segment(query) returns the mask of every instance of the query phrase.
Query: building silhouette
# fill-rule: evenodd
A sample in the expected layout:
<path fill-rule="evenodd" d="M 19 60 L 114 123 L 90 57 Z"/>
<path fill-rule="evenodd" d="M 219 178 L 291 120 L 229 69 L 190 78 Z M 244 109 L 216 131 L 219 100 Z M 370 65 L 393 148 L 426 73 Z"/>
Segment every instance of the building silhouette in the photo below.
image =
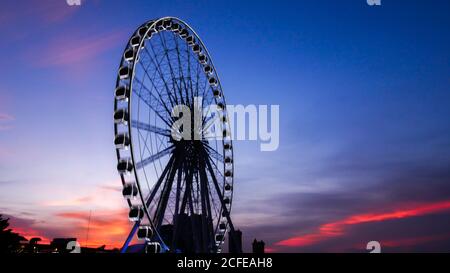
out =
<path fill-rule="evenodd" d="M 49 243 L 45 243 L 41 244 L 41 238 L 35 237 L 27 241 L 20 241 L 20 253 L 72 253 L 112 253 L 119 252 L 119 249 L 116 248 L 112 249 L 104 249 L 106 248 L 105 244 L 99 247 L 80 247 L 80 252 L 71 252 L 75 249 L 69 247 L 68 244 L 78 240 L 75 238 L 55 238 Z"/>
<path fill-rule="evenodd" d="M 257 241 L 256 238 L 255 238 L 252 244 L 253 253 L 265 253 L 264 247 L 265 249 L 265 245 L 264 241 L 260 240 L 262 241 Z"/>
<path fill-rule="evenodd" d="M 77 241 L 77 239 L 75 238 L 54 238 L 50 243 L 50 247 L 54 249 L 54 252 L 63 253 L 69 253 L 71 250 L 67 248 L 68 243 L 73 241 Z"/>
<path fill-rule="evenodd" d="M 229 253 L 243 253 L 242 248 L 242 232 L 239 230 L 235 230 L 234 232 L 230 231 L 229 233 L 229 237 L 228 241 L 229 245 Z"/>

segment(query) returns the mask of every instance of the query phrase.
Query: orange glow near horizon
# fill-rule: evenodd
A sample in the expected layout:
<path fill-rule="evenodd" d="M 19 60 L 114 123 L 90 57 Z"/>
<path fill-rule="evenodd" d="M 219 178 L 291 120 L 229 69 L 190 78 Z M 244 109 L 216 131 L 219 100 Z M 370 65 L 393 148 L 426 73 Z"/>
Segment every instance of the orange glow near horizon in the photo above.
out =
<path fill-rule="evenodd" d="M 129 212 L 125 209 L 118 209 L 114 210 L 97 211 L 93 213 L 89 222 L 89 213 L 84 211 L 71 211 L 58 213 L 56 216 L 64 220 L 64 224 L 60 229 L 69 237 L 76 237 L 82 246 L 97 247 L 104 245 L 108 248 L 120 248 L 127 235 L 131 227 L 126 215 Z M 301 247 L 313 245 L 328 239 L 346 235 L 347 228 L 354 225 L 392 220 L 425 215 L 444 211 L 450 209 L 450 200 L 421 204 L 412 206 L 408 208 L 404 207 L 390 212 L 383 212 L 367 213 L 351 215 L 343 219 L 326 223 L 321 225 L 313 232 L 298 236 L 293 237 L 277 242 L 273 245 L 266 248 L 266 252 L 276 252 L 278 247 Z M 40 228 L 16 226 L 12 225 L 12 229 L 28 240 L 33 237 L 38 237 L 42 239 L 39 243 L 48 244 L 53 239 L 42 235 L 45 228 Z M 403 246 L 409 246 L 436 239 L 432 236 L 425 236 L 416 238 L 400 239 L 396 241 L 390 240 L 383 241 L 383 245 L 390 247 Z M 86 243 L 87 229 L 89 223 L 89 230 L 88 239 Z"/>
<path fill-rule="evenodd" d="M 346 227 L 365 223 L 385 221 L 418 216 L 439 212 L 450 209 L 450 200 L 445 200 L 447 201 L 436 202 L 418 205 L 412 208 L 405 208 L 385 213 L 369 213 L 353 215 L 350 216 L 341 220 L 324 224 L 318 227 L 317 231 L 308 234 L 292 237 L 288 239 L 277 242 L 274 246 L 295 247 L 299 247 L 308 246 L 330 238 L 344 235 Z"/>
<path fill-rule="evenodd" d="M 109 249 L 122 247 L 122 245 L 131 228 L 130 224 L 127 218 L 128 211 L 125 209 L 116 209 L 118 210 L 97 211 L 92 213 L 90 221 L 89 218 L 89 212 L 79 212 L 75 211 L 58 213 L 56 216 L 65 220 L 59 227 L 59 232 L 64 234 L 64 237 L 75 237 L 82 247 L 99 247 L 104 245 Z M 40 244 L 49 244 L 53 238 L 49 238 L 43 235 L 46 229 L 45 227 L 35 228 L 19 226 L 12 223 L 11 229 L 28 240 L 34 237 L 41 238 Z"/>
<path fill-rule="evenodd" d="M 130 230 L 130 224 L 127 219 L 128 211 L 124 209 L 117 210 L 97 213 L 92 215 L 92 216 L 89 222 L 89 213 L 83 212 L 67 212 L 58 214 L 58 216 L 66 219 L 71 220 L 79 226 L 76 232 L 79 238 L 86 238 L 86 235 L 82 236 L 87 233 L 87 225 L 89 225 L 88 241 L 84 240 L 82 246 L 97 247 L 105 245 L 109 248 L 119 248 L 122 246 L 123 242 Z"/>
<path fill-rule="evenodd" d="M 41 233 L 37 231 L 29 228 L 23 227 L 16 227 L 12 229 L 13 231 L 13 232 L 17 233 L 21 236 L 28 240 L 28 241 L 32 238 L 39 238 L 42 239 L 38 242 L 41 244 L 49 244 L 51 241 L 52 240 L 48 238 L 39 234 Z"/>

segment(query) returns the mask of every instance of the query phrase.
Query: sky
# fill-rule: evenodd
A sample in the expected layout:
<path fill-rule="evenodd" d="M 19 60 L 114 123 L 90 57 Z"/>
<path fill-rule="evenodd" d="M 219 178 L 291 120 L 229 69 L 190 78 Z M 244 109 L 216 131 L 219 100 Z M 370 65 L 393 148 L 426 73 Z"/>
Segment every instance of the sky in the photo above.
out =
<path fill-rule="evenodd" d="M 450 250 L 450 34 L 450 1 L 382 0 L 381 6 L 368 6 L 365 0 L 335 1 L 124 1 L 86 0 L 79 6 L 68 6 L 64 0 L 32 1 L 2 1 L 0 12 L 0 76 L 0 213 L 10 218 L 12 228 L 27 237 L 40 236 L 46 242 L 55 237 L 77 237 L 82 245 L 120 247 L 131 227 L 127 217 L 127 206 L 121 195 L 121 183 L 116 170 L 116 158 L 113 143 L 113 90 L 123 48 L 136 27 L 148 20 L 164 16 L 173 16 L 183 19 L 195 29 L 212 54 L 228 104 L 280 105 L 280 143 L 277 151 L 261 153 L 259 141 L 238 141 L 234 143 L 235 182 L 232 216 L 234 225 L 243 232 L 244 250 L 249 251 L 254 238 L 265 241 L 267 252 L 367 252 L 366 243 L 379 240 L 383 252 L 430 252 Z M 89 234 L 86 226 L 90 215 Z"/>

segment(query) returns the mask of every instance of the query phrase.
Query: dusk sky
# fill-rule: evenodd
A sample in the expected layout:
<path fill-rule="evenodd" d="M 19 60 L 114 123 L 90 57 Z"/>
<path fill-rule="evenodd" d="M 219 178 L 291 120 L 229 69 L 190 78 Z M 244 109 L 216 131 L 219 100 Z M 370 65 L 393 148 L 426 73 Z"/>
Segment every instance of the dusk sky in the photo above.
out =
<path fill-rule="evenodd" d="M 377 240 L 385 252 L 416 251 L 450 251 L 450 1 L 382 0 L 382 6 L 368 6 L 366 0 L 254 1 L 129 1 L 83 0 L 81 6 L 68 6 L 65 0 L 2 1 L 0 8 L 0 114 L 0 213 L 11 218 L 12 229 L 28 237 L 38 236 L 47 241 L 55 237 L 76 237 L 85 246 L 88 219 L 91 210 L 90 230 L 87 243 L 92 246 L 120 247 L 132 226 L 127 218 L 128 208 L 121 194 L 121 185 L 113 141 L 113 94 L 118 67 L 123 49 L 133 31 L 145 21 L 164 16 L 176 16 L 193 27 L 211 52 L 228 104 L 280 105 L 280 142 L 278 151 L 261 153 L 259 141 L 236 141 L 234 145 L 235 181 L 232 217 L 234 225 L 243 231 L 244 250 L 250 251 L 250 243 L 255 238 L 264 240 L 270 252 L 366 252 L 366 242 Z"/>

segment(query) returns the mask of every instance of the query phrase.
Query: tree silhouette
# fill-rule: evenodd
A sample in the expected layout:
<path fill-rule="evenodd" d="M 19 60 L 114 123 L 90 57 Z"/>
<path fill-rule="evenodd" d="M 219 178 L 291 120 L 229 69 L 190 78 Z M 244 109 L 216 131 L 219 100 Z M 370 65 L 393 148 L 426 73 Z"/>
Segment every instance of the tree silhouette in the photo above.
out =
<path fill-rule="evenodd" d="M 4 218 L 0 213 L 0 253 L 17 253 L 20 249 L 20 241 L 22 241 L 26 240 L 25 238 L 21 236 L 17 233 L 12 232 L 12 230 L 8 229 L 9 225 L 9 218 Z"/>

